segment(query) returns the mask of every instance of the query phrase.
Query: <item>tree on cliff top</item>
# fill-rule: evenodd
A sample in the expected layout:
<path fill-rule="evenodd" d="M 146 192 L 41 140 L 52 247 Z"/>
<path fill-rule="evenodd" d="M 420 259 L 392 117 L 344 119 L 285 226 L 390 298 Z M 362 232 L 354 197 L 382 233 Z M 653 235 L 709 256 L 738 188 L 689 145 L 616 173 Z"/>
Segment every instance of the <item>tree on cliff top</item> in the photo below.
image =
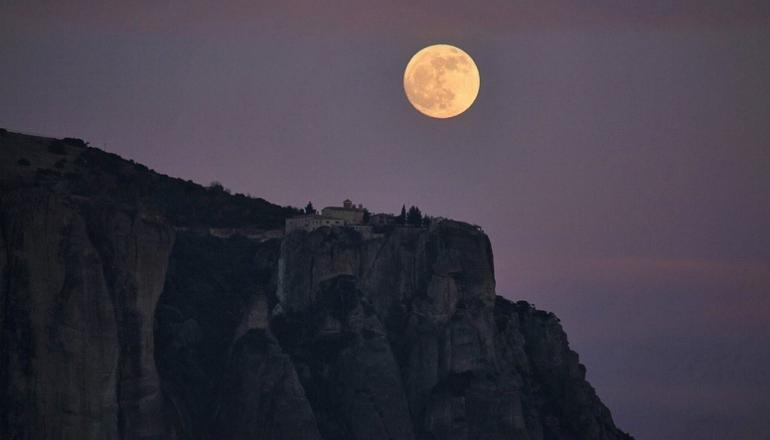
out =
<path fill-rule="evenodd" d="M 419 208 L 415 206 L 411 206 L 408 211 L 406 215 L 406 224 L 414 226 L 421 226 L 422 222 L 422 214 Z"/>

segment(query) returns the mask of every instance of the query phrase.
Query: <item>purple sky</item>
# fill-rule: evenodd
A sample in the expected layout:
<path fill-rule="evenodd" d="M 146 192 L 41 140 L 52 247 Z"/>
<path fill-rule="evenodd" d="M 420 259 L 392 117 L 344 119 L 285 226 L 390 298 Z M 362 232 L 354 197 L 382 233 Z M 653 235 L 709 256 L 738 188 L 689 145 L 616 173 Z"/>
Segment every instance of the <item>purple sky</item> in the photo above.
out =
<path fill-rule="evenodd" d="M 9 0 L 0 5 L 0 127 L 56 136 L 75 136 L 166 173 L 206 183 L 216 179 L 235 191 L 251 193 L 280 204 L 325 206 L 349 197 L 375 211 L 398 211 L 403 203 L 417 205 L 430 214 L 462 219 L 483 226 L 493 241 L 499 294 L 524 299 L 558 314 L 588 369 L 589 378 L 612 411 L 618 424 L 641 440 L 696 439 L 770 439 L 766 416 L 770 413 L 770 3 L 763 1 L 668 0 L 365 2 L 246 1 L 205 4 L 199 1 L 130 2 Z M 401 86 L 403 68 L 414 52 L 431 43 L 454 43 L 474 57 L 481 73 L 481 89 L 474 107 L 456 119 L 436 120 L 419 115 L 406 101 Z"/>

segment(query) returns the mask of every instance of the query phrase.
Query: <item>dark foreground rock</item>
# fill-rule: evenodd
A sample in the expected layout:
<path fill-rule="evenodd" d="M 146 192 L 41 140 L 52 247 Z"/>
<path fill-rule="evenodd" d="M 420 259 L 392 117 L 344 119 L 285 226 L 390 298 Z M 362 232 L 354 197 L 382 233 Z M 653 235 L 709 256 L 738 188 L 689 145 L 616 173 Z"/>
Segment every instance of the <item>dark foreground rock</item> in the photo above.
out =
<path fill-rule="evenodd" d="M 496 295 L 491 244 L 480 228 L 454 221 L 435 221 L 429 228 L 389 227 L 359 231 L 346 228 L 323 228 L 276 238 L 275 230 L 296 210 L 159 175 L 74 140 L 54 140 L 2 132 L 0 140 L 0 439 L 185 439 L 430 440 L 447 439 L 610 440 L 631 438 L 615 427 L 610 413 L 585 379 L 585 371 L 555 316 Z"/>

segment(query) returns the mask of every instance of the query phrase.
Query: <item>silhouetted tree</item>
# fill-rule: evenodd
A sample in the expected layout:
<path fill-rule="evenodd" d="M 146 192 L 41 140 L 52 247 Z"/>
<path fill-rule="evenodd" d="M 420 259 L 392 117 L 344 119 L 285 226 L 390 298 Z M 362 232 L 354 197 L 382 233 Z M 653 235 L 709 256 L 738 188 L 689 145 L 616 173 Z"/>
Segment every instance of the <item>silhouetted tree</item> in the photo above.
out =
<path fill-rule="evenodd" d="M 316 214 L 317 212 L 312 203 L 312 202 L 309 201 L 305 208 L 305 214 Z"/>
<path fill-rule="evenodd" d="M 431 219 L 429 216 L 425 215 L 423 215 L 422 224 L 423 227 L 429 227 L 431 223 Z"/>
<path fill-rule="evenodd" d="M 422 223 L 422 214 L 419 208 L 415 206 L 411 206 L 408 211 L 406 215 L 406 223 L 413 226 L 420 226 Z"/>
<path fill-rule="evenodd" d="M 224 186 L 218 181 L 213 181 L 209 184 L 208 188 L 209 190 L 217 192 L 228 192 Z"/>
<path fill-rule="evenodd" d="M 401 213 L 400 214 L 396 219 L 396 223 L 402 225 L 406 223 L 407 214 L 406 210 L 405 205 L 402 205 Z"/>
<path fill-rule="evenodd" d="M 371 215 L 368 209 L 364 209 L 363 216 L 363 223 L 368 225 Z"/>

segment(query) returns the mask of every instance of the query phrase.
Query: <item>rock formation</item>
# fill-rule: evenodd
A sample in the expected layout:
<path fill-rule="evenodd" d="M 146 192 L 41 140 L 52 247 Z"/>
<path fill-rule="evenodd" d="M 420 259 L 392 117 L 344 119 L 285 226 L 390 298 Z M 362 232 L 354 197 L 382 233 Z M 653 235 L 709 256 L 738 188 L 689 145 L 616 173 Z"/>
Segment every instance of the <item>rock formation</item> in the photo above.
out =
<path fill-rule="evenodd" d="M 72 139 L 56 140 L 0 132 L 0 439 L 306 439 L 310 440 L 557 439 L 627 439 L 585 379 L 585 372 L 554 315 L 496 295 L 491 242 L 478 227 L 450 220 L 434 221 L 429 228 L 385 226 L 363 231 L 334 227 L 273 238 L 292 209 L 163 176 Z"/>
<path fill-rule="evenodd" d="M 81 203 L 73 198 L 32 188 L 4 192 L 0 198 L 2 286 L 2 354 L 3 438 L 70 438 L 93 439 L 118 438 L 130 439 L 159 438 L 166 435 L 162 396 L 153 354 L 153 313 L 164 284 L 166 267 L 173 242 L 173 230 L 167 225 L 142 218 L 140 214 Z"/>

